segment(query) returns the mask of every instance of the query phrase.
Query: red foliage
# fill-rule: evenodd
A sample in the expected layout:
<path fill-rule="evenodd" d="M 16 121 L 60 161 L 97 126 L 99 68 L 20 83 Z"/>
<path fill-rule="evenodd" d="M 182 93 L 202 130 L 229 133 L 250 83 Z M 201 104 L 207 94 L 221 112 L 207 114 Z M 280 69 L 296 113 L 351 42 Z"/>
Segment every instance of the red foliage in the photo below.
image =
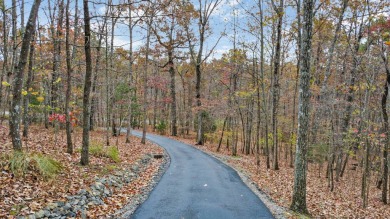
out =
<path fill-rule="evenodd" d="M 61 123 L 65 123 L 66 121 L 65 116 L 64 114 L 60 114 L 54 113 L 50 115 L 49 116 L 49 121 L 51 122 L 56 121 Z"/>

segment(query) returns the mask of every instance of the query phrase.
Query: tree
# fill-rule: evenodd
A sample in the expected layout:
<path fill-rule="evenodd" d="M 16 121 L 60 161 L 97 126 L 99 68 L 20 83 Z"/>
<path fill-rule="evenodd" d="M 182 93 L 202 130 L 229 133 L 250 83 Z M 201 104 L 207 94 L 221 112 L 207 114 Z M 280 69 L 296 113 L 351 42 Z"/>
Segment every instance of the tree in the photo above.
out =
<path fill-rule="evenodd" d="M 51 100 L 51 104 L 52 110 L 56 111 L 60 104 L 60 83 L 61 79 L 60 77 L 61 55 L 61 44 L 62 44 L 61 40 L 63 33 L 64 7 L 64 0 L 58 0 L 58 15 L 57 19 L 54 14 L 56 10 L 55 8 L 52 15 L 51 11 L 50 2 L 49 0 L 49 12 L 51 20 L 51 26 L 50 30 L 53 41 L 53 70 L 51 80 L 51 94 L 50 92 Z"/>
<path fill-rule="evenodd" d="M 147 123 L 146 125 L 147 117 L 147 109 L 148 105 L 147 100 L 147 87 L 149 63 L 150 42 L 151 32 L 151 26 L 155 15 L 155 11 L 151 2 L 146 6 L 148 6 L 146 9 L 146 20 L 145 22 L 147 26 L 146 46 L 145 53 L 144 75 L 143 80 L 144 78 L 143 87 L 144 91 L 143 89 L 144 94 L 143 99 L 143 127 L 141 143 L 146 145 L 146 135 Z"/>
<path fill-rule="evenodd" d="M 277 121 L 278 123 L 277 117 L 277 113 L 279 98 L 279 85 L 280 64 L 281 54 L 282 26 L 284 11 L 283 13 L 284 5 L 284 0 L 280 0 L 278 7 L 272 0 L 273 7 L 276 13 L 278 18 L 277 27 L 277 35 L 275 52 L 273 68 L 273 79 L 272 102 L 272 112 L 273 144 L 273 167 L 276 171 L 279 169 L 278 160 L 278 136 Z"/>
<path fill-rule="evenodd" d="M 306 205 L 306 180 L 307 160 L 308 138 L 309 117 L 310 91 L 310 72 L 311 50 L 313 16 L 314 0 L 303 0 L 303 11 L 302 36 L 300 56 L 300 67 L 299 98 L 298 121 L 297 139 L 296 150 L 294 178 L 294 182 L 291 210 L 303 213 L 308 213 Z"/>
<path fill-rule="evenodd" d="M 380 48 L 380 53 L 386 75 L 382 97 L 381 102 L 381 107 L 383 119 L 383 124 L 382 122 L 384 136 L 385 135 L 383 152 L 382 157 L 383 161 L 382 162 L 383 167 L 382 180 L 382 201 L 386 204 L 388 203 L 387 199 L 389 167 L 388 166 L 388 154 L 390 139 L 390 134 L 387 107 L 387 102 L 389 90 L 390 80 L 390 70 L 388 56 L 387 57 L 388 52 L 388 48 L 390 45 L 390 37 L 386 31 L 390 30 L 390 19 L 385 21 L 382 17 L 376 24 L 375 23 L 371 29 L 375 36 L 378 36 L 377 43 Z"/>
<path fill-rule="evenodd" d="M 22 92 L 24 73 L 25 68 L 27 61 L 28 53 L 32 37 L 35 30 L 36 20 L 41 0 L 35 0 L 32 6 L 27 24 L 26 23 L 25 33 L 23 37 L 22 45 L 20 55 L 19 61 L 18 65 L 15 65 L 15 77 L 13 83 L 13 91 L 12 102 L 10 112 L 11 112 L 10 127 L 10 131 L 14 150 L 22 150 L 22 144 L 20 134 L 20 113 L 22 108 L 21 104 L 22 98 Z"/>
<path fill-rule="evenodd" d="M 387 109 L 387 101 L 389 89 L 390 79 L 390 68 L 388 65 L 388 59 L 386 56 L 386 50 L 383 42 L 381 43 L 382 51 L 381 56 L 385 67 L 386 75 L 386 81 L 384 87 L 384 91 L 382 97 L 382 104 L 383 126 L 383 130 L 385 134 L 385 140 L 383 152 L 383 176 L 382 201 L 386 204 L 387 202 L 387 197 L 388 175 L 388 153 L 390 140 L 389 125 Z"/>
<path fill-rule="evenodd" d="M 215 47 L 218 43 L 220 38 L 218 40 L 210 51 L 203 57 L 204 49 L 204 44 L 206 39 L 208 35 L 208 31 L 209 20 L 214 11 L 223 0 L 216 0 L 211 2 L 200 0 L 198 0 L 199 8 L 195 11 L 197 11 L 198 27 L 197 33 L 199 41 L 197 50 L 195 50 L 195 46 L 193 40 L 192 34 L 190 33 L 189 28 L 190 22 L 187 23 L 187 38 L 190 50 L 191 58 L 193 65 L 194 63 L 196 74 L 196 87 L 195 85 L 196 93 L 196 105 L 199 109 L 202 105 L 201 100 L 201 90 L 202 68 L 201 70 L 202 65 L 207 59 L 213 51 Z M 204 132 L 202 128 L 202 119 L 204 114 L 201 109 L 198 113 L 198 122 L 197 139 L 196 141 L 198 145 L 203 145 L 204 141 Z"/>
<path fill-rule="evenodd" d="M 132 112 L 132 104 L 133 104 L 132 100 L 134 91 L 133 78 L 133 66 L 134 62 L 133 51 L 133 32 L 135 25 L 141 20 L 132 21 L 134 20 L 132 14 L 133 2 L 132 0 L 128 0 L 128 16 L 129 16 L 128 20 L 129 24 L 128 23 L 129 31 L 129 39 L 130 43 L 129 54 L 129 68 L 128 81 L 131 91 L 130 89 L 129 95 L 128 102 L 129 100 L 128 125 L 126 135 L 126 143 L 130 143 L 130 139 L 132 124 L 132 117 L 133 119 Z"/>
<path fill-rule="evenodd" d="M 2 13 L 3 18 L 2 23 L 2 27 L 3 49 L 3 55 L 2 53 L 3 59 L 2 70 L 0 80 L 3 81 L 5 76 L 7 75 L 8 69 L 8 32 L 6 26 L 7 28 L 7 15 L 4 0 L 2 0 L 0 5 Z M 3 86 L 1 82 L 0 85 L 0 107 L 2 106 L 3 100 L 3 95 L 1 95 L 3 90 Z"/>
<path fill-rule="evenodd" d="M 91 37 L 90 22 L 89 11 L 88 0 L 83 0 L 84 14 L 84 45 L 86 65 L 85 80 L 84 84 L 83 99 L 83 125 L 82 144 L 81 159 L 80 161 L 81 165 L 89 165 L 89 129 L 90 131 L 89 123 L 90 105 L 89 98 L 90 100 L 91 82 L 92 68 L 91 45 Z"/>
<path fill-rule="evenodd" d="M 31 95 L 31 92 L 29 92 L 30 89 L 32 84 L 33 76 L 34 54 L 35 56 L 35 33 L 36 31 L 33 32 L 32 41 L 30 45 L 29 58 L 28 72 L 27 79 L 25 87 L 25 91 L 27 91 L 27 95 L 23 98 L 23 137 L 28 137 L 28 131 L 30 120 L 29 122 L 29 117 L 28 113 L 29 109 L 29 103 Z"/>
<path fill-rule="evenodd" d="M 168 66 L 170 78 L 170 82 L 171 112 L 171 135 L 176 137 L 177 133 L 177 115 L 176 90 L 175 86 L 176 82 L 175 75 L 176 75 L 174 63 L 175 59 L 178 59 L 177 52 L 176 50 L 184 47 L 186 41 L 185 34 L 185 21 L 191 19 L 193 10 L 193 6 L 189 3 L 185 4 L 178 0 L 173 1 L 161 2 L 161 6 L 158 10 L 162 13 L 164 17 L 156 19 L 155 25 L 152 25 L 152 30 L 157 39 L 159 43 L 166 51 L 168 58 L 168 60 L 164 66 Z"/>
<path fill-rule="evenodd" d="M 70 0 L 67 0 L 66 7 L 66 19 L 65 24 L 66 22 L 66 37 L 65 42 L 66 58 L 67 76 L 66 81 L 67 89 L 66 87 L 65 108 L 66 126 L 67 144 L 67 153 L 71 154 L 73 153 L 73 149 L 71 131 L 71 120 L 70 115 L 69 104 L 71 96 L 71 79 L 73 71 L 70 47 L 70 21 L 69 14 L 70 14 L 69 10 Z M 76 20 L 77 18 L 77 12 L 78 8 L 77 7 L 77 3 L 78 1 L 76 0 Z"/>

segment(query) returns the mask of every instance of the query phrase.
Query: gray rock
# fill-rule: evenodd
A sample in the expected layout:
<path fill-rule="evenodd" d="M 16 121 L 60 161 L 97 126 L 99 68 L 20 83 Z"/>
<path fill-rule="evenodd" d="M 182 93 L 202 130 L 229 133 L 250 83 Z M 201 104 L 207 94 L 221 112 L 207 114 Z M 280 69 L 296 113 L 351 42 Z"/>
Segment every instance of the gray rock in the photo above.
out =
<path fill-rule="evenodd" d="M 51 211 L 45 210 L 44 211 L 44 215 L 45 217 L 49 217 L 51 213 L 49 212 Z"/>
<path fill-rule="evenodd" d="M 85 204 L 85 200 L 81 200 L 78 204 L 80 206 L 86 205 Z"/>
<path fill-rule="evenodd" d="M 65 215 L 66 213 L 66 212 L 63 208 L 59 208 L 61 209 L 58 209 L 55 211 L 53 213 L 59 216 Z"/>
<path fill-rule="evenodd" d="M 100 182 L 95 182 L 95 187 L 99 190 L 103 190 L 105 186 Z"/>
<path fill-rule="evenodd" d="M 119 177 L 123 177 L 124 173 L 119 171 L 116 171 L 114 174 L 114 175 Z"/>
<path fill-rule="evenodd" d="M 139 170 L 139 166 L 137 165 L 133 165 L 132 168 L 133 171 L 138 172 Z"/>
<path fill-rule="evenodd" d="M 35 213 L 35 217 L 38 219 L 43 218 L 45 216 L 45 212 L 42 210 L 39 211 Z"/>
<path fill-rule="evenodd" d="M 97 190 L 92 190 L 92 195 L 95 196 L 100 196 L 101 192 Z"/>
<path fill-rule="evenodd" d="M 75 199 L 72 204 L 73 205 L 78 205 L 79 201 L 78 199 Z"/>
<path fill-rule="evenodd" d="M 49 218 L 53 218 L 58 219 L 60 216 L 57 214 L 53 213 L 49 215 Z"/>
<path fill-rule="evenodd" d="M 77 205 L 73 207 L 74 212 L 77 212 L 81 209 L 80 206 Z"/>
<path fill-rule="evenodd" d="M 70 212 L 65 216 L 68 217 L 75 217 L 78 215 L 74 212 Z"/>
<path fill-rule="evenodd" d="M 27 218 L 30 219 L 34 219 L 38 218 L 34 215 L 36 214 L 30 214 L 30 216 L 29 214 Z"/>
<path fill-rule="evenodd" d="M 107 189 L 104 189 L 104 194 L 108 196 L 111 195 L 111 191 Z"/>
<path fill-rule="evenodd" d="M 101 184 L 106 184 L 106 179 L 105 178 L 101 178 L 100 180 L 99 178 L 99 182 L 103 183 Z"/>
<path fill-rule="evenodd" d="M 66 203 L 63 208 L 64 212 L 65 211 L 71 210 L 72 207 L 71 207 L 70 203 Z"/>
<path fill-rule="evenodd" d="M 84 209 L 81 213 L 81 218 L 83 219 L 87 219 L 86 211 Z"/>
<path fill-rule="evenodd" d="M 58 204 L 56 203 L 49 203 L 47 206 L 48 209 L 52 210 L 58 207 Z"/>

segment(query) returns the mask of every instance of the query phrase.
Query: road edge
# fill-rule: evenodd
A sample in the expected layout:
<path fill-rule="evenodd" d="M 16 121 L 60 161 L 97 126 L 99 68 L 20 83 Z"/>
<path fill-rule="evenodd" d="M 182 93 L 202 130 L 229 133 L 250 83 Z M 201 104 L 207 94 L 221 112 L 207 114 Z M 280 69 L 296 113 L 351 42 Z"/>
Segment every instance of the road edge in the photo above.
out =
<path fill-rule="evenodd" d="M 177 138 L 173 138 L 170 136 L 163 136 L 180 142 L 186 145 L 190 146 L 211 157 L 219 161 L 225 165 L 233 169 L 239 176 L 244 184 L 263 202 L 270 211 L 275 218 L 276 219 L 285 219 L 294 214 L 293 212 L 286 208 L 277 204 L 268 194 L 261 190 L 261 188 L 254 182 L 250 179 L 249 175 L 246 171 L 230 165 L 227 161 L 229 158 L 224 157 L 224 155 L 217 154 L 213 152 L 204 150 L 201 147 L 181 141 Z"/>
<path fill-rule="evenodd" d="M 268 194 L 261 190 L 261 188 L 254 182 L 250 178 L 248 173 L 244 170 L 235 167 L 229 164 L 227 161 L 229 158 L 224 157 L 224 155 L 217 154 L 213 152 L 204 150 L 201 147 L 181 141 L 181 140 L 171 136 L 167 136 L 159 135 L 155 133 L 148 133 L 146 134 L 159 136 L 168 138 L 179 142 L 183 144 L 191 147 L 205 154 L 227 166 L 233 169 L 239 176 L 242 182 L 260 199 L 271 212 L 275 219 L 285 219 L 294 214 L 288 209 L 282 206 L 279 206 Z M 159 175 L 158 179 L 154 180 L 153 185 L 151 190 L 147 192 L 145 199 L 132 209 L 122 215 L 127 217 L 119 217 L 121 218 L 130 218 L 131 216 L 142 203 L 145 202 L 166 171 L 169 167 L 170 163 L 170 157 L 163 146 L 153 141 L 148 139 L 150 141 L 164 149 L 164 155 L 169 161 L 165 164 L 163 172 Z M 134 136 L 139 138 L 139 136 L 135 135 Z"/>
<path fill-rule="evenodd" d="M 149 140 L 147 140 L 157 145 L 164 150 L 163 151 L 164 155 L 162 159 L 164 159 L 158 170 L 157 174 L 153 176 L 153 180 L 151 184 L 150 184 L 144 189 L 142 193 L 138 195 L 135 199 L 130 201 L 122 208 L 115 213 L 116 218 L 123 219 L 131 218 L 131 217 L 138 208 L 140 206 L 148 199 L 151 193 L 160 181 L 162 177 L 166 172 L 170 165 L 171 161 L 171 159 L 165 148 L 153 141 Z M 133 135 L 134 136 L 138 138 L 140 138 L 139 136 Z"/>
<path fill-rule="evenodd" d="M 224 156 L 217 155 L 207 151 L 202 150 L 197 147 L 190 145 L 193 147 L 218 160 L 231 168 L 238 174 L 244 184 L 263 202 L 270 211 L 275 218 L 276 219 L 287 219 L 286 215 L 291 215 L 290 211 L 286 208 L 277 204 L 276 203 L 268 194 L 261 190 L 261 189 L 256 183 L 251 180 L 247 173 L 243 173 L 246 172 L 242 170 L 235 167 L 231 165 L 227 162 L 227 158 L 222 157 Z"/>

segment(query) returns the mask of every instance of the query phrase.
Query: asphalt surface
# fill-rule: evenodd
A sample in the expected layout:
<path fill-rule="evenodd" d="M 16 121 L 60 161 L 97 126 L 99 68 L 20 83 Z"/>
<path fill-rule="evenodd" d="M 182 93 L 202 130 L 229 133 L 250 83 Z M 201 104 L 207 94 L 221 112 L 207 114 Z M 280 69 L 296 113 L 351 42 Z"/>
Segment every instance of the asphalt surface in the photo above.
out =
<path fill-rule="evenodd" d="M 236 172 L 231 168 L 214 158 L 188 145 L 165 137 L 148 134 L 146 138 L 165 148 L 170 157 L 171 161 L 170 165 L 160 181 L 153 190 L 148 198 L 134 213 L 130 218 L 139 219 L 218 219 L 231 219 L 273 218 L 272 214 L 262 202 L 242 181 Z M 141 133 L 134 131 L 133 134 L 139 137 Z"/>

